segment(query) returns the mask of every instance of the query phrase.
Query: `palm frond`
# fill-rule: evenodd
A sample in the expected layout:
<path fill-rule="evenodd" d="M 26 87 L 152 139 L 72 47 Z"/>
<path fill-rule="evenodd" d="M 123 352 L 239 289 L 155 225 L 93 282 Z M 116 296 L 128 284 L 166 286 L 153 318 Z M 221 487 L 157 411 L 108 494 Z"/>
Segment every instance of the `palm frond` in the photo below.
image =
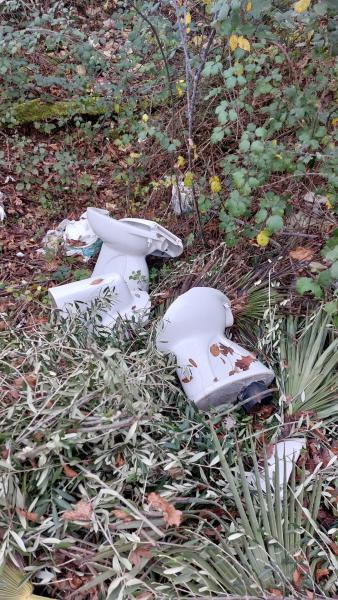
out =
<path fill-rule="evenodd" d="M 50 600 L 46 597 L 33 594 L 33 587 L 27 580 L 27 575 L 12 567 L 7 564 L 5 564 L 1 570 L 0 577 L 0 600 Z"/>
<path fill-rule="evenodd" d="M 210 426 L 214 446 L 217 451 L 226 486 L 224 490 L 224 501 L 228 511 L 230 496 L 233 503 L 230 513 L 235 515 L 230 522 L 220 517 L 218 530 L 221 534 L 216 542 L 203 534 L 203 528 L 199 526 L 190 541 L 178 546 L 169 546 L 157 555 L 161 563 L 158 567 L 158 573 L 163 575 L 175 586 L 200 597 L 212 597 L 217 594 L 233 594 L 237 596 L 254 596 L 263 597 L 267 589 L 278 589 L 285 595 L 298 595 L 298 590 L 294 578 L 302 556 L 302 589 L 322 594 L 335 591 L 335 564 L 331 561 L 329 568 L 332 575 L 330 590 L 319 587 L 313 576 L 318 555 L 323 554 L 326 538 L 314 534 L 313 525 L 318 511 L 322 490 L 322 483 L 319 478 L 310 482 L 305 477 L 304 466 L 300 471 L 300 479 L 297 483 L 295 465 L 288 484 L 286 475 L 287 465 L 284 456 L 284 477 L 280 478 L 280 469 L 275 469 L 273 481 L 270 480 L 267 456 L 263 458 L 263 469 L 260 468 L 252 443 L 253 483 L 249 482 L 240 453 L 237 454 L 237 467 L 230 467 L 214 428 Z"/>
<path fill-rule="evenodd" d="M 299 319 L 291 317 L 287 319 L 284 334 L 281 339 L 280 354 L 280 373 L 279 380 L 281 390 L 288 404 L 288 413 L 292 415 L 298 412 L 314 412 L 322 419 L 335 418 L 338 413 L 338 380 L 336 371 L 338 362 L 338 339 L 334 337 L 334 331 L 330 321 L 330 317 L 321 310 L 305 319 Z"/>

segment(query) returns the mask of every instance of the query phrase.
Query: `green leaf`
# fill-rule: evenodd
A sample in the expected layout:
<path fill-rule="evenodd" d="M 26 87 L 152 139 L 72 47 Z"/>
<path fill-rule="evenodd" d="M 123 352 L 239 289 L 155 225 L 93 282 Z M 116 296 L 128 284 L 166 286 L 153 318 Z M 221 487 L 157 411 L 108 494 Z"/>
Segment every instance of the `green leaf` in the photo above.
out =
<path fill-rule="evenodd" d="M 330 272 L 332 277 L 334 280 L 338 279 L 338 261 L 335 261 L 330 268 Z"/>
<path fill-rule="evenodd" d="M 264 150 L 264 145 L 261 141 L 257 140 L 256 140 L 251 143 L 251 150 L 256 153 L 262 153 Z"/>
<path fill-rule="evenodd" d="M 202 74 L 206 77 L 212 76 L 217 74 L 221 72 L 222 68 L 222 63 L 218 61 L 217 62 L 213 61 L 207 61 L 203 70 Z"/>
<path fill-rule="evenodd" d="M 255 130 L 255 135 L 258 137 L 264 138 L 265 137 L 267 132 L 266 131 L 264 128 L 260 127 Z"/>
<path fill-rule="evenodd" d="M 233 89 L 236 85 L 237 82 L 236 77 L 232 76 L 231 76 L 227 78 L 225 83 L 226 83 L 227 90 L 228 89 Z"/>
<path fill-rule="evenodd" d="M 215 127 L 213 130 L 211 137 L 211 142 L 215 144 L 216 143 L 220 142 L 223 138 L 225 133 L 223 128 L 221 127 Z"/>
<path fill-rule="evenodd" d="M 261 223 L 266 219 L 267 215 L 268 214 L 266 209 L 260 209 L 256 214 L 256 215 L 255 219 L 256 223 Z"/>
<path fill-rule="evenodd" d="M 245 139 L 242 139 L 239 145 L 239 149 L 243 152 L 247 152 L 250 148 L 250 142 L 247 138 L 243 138 Z"/>
<path fill-rule="evenodd" d="M 240 188 L 244 185 L 245 179 L 244 180 L 245 175 L 245 171 L 241 170 L 234 172 L 232 178 L 233 176 L 233 180 L 235 187 Z"/>
<path fill-rule="evenodd" d="M 234 122 L 237 121 L 238 118 L 237 111 L 233 109 L 230 109 L 229 112 L 229 117 L 230 121 Z"/>
<path fill-rule="evenodd" d="M 283 228 L 284 221 L 283 223 L 283 218 L 279 215 L 273 215 L 268 218 L 266 224 L 267 228 L 272 232 L 276 232 Z"/>
<path fill-rule="evenodd" d="M 322 290 L 319 284 L 310 278 L 306 277 L 302 277 L 298 279 L 297 280 L 296 285 L 296 289 L 298 293 L 302 295 L 308 292 L 313 293 L 316 298 L 321 298 L 322 296 Z"/>
<path fill-rule="evenodd" d="M 321 272 L 318 276 L 318 278 L 317 280 L 319 284 L 320 285 L 324 287 L 328 287 L 330 286 L 332 282 L 332 278 L 331 274 L 330 269 L 326 269 L 326 270 Z"/>
<path fill-rule="evenodd" d="M 325 303 L 323 307 L 325 311 L 326 312 L 330 315 L 333 315 L 337 313 L 338 311 L 338 300 L 333 300 L 333 301 L 326 303 Z"/>

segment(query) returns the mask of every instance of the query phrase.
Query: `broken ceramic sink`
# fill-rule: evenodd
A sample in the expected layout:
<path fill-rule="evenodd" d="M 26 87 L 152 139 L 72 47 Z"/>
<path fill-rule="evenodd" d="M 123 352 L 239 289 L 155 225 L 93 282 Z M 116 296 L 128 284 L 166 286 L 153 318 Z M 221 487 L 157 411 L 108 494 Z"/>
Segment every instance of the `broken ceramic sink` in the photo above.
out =
<path fill-rule="evenodd" d="M 172 257 L 179 256 L 184 249 L 181 240 L 163 227 L 151 221 L 140 219 L 126 219 L 118 220 L 111 218 L 105 210 L 89 207 L 86 213 L 89 228 L 95 238 L 102 240 L 102 246 L 91 278 L 51 288 L 49 292 L 53 305 L 65 314 L 76 304 L 82 307 L 82 313 L 108 288 L 115 299 L 111 306 L 102 312 L 103 325 L 114 326 L 119 315 L 126 319 L 135 319 L 143 322 L 147 320 L 150 308 L 150 301 L 148 293 L 149 283 L 149 272 L 145 257 L 151 254 L 163 257 Z"/>
<path fill-rule="evenodd" d="M 177 373 L 184 391 L 188 398 L 200 408 L 205 410 L 213 406 L 233 403 L 251 396 L 250 390 L 254 384 L 259 387 L 261 396 L 267 393 L 267 388 L 274 378 L 274 372 L 262 364 L 257 357 L 224 335 L 225 329 L 232 326 L 234 322 L 229 299 L 221 291 L 207 287 L 195 287 L 177 298 L 171 305 L 163 317 L 157 333 L 156 344 L 158 351 L 175 355 L 178 367 Z"/>
<path fill-rule="evenodd" d="M 93 277 L 111 273 L 118 273 L 126 282 L 131 290 L 139 290 L 148 291 L 149 285 L 149 272 L 146 257 L 150 255 L 162 257 L 178 257 L 183 251 L 183 244 L 179 238 L 157 223 L 143 219 L 129 218 L 117 220 L 109 216 L 106 211 L 98 208 L 90 207 L 87 210 L 87 217 L 90 226 L 102 243 L 102 247 L 93 272 Z"/>
<path fill-rule="evenodd" d="M 139 290 L 132 293 L 126 283 L 119 274 L 114 273 L 97 277 L 92 277 L 79 281 L 54 287 L 49 289 L 49 295 L 52 301 L 53 306 L 61 311 L 63 316 L 67 317 L 71 314 L 78 311 L 82 313 L 92 306 L 95 301 L 109 292 L 108 306 L 99 311 L 102 326 L 110 327 L 114 326 L 118 318 L 129 321 L 143 322 L 147 321 L 150 308 L 150 302 L 148 293 Z"/>

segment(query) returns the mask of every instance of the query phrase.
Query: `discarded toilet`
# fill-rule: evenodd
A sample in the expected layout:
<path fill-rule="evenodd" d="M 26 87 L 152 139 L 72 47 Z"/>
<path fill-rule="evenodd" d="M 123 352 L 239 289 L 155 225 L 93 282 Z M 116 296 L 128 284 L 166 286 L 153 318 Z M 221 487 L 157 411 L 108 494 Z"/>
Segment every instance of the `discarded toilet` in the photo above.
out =
<path fill-rule="evenodd" d="M 49 294 L 52 300 L 53 306 L 61 310 L 64 317 L 66 317 L 78 308 L 80 313 L 88 309 L 99 296 L 103 297 L 104 293 L 109 289 L 109 306 L 98 311 L 102 319 L 101 324 L 106 327 L 112 327 L 119 317 L 125 320 L 139 322 L 147 321 L 150 307 L 149 293 L 139 290 L 132 293 L 126 283 L 119 274 L 114 273 L 95 278 L 93 277 L 67 284 L 62 285 L 49 289 Z"/>
<path fill-rule="evenodd" d="M 149 282 L 149 272 L 145 257 L 151 254 L 163 257 L 172 257 L 179 256 L 184 249 L 181 240 L 163 227 L 154 222 L 141 219 L 126 219 L 118 220 L 111 218 L 106 210 L 91 207 L 86 210 L 89 225 L 95 236 L 102 241 L 101 250 L 91 277 L 83 280 L 70 283 L 48 289 L 54 307 L 60 309 L 64 315 L 70 314 L 77 303 L 80 312 L 84 312 L 92 303 L 108 289 L 111 293 L 114 300 L 101 314 L 102 324 L 113 327 L 119 315 L 125 319 L 145 322 L 148 318 L 150 307 L 150 299 L 148 294 Z"/>
<path fill-rule="evenodd" d="M 146 257 L 152 255 L 163 257 L 178 257 L 183 251 L 183 245 L 180 239 L 163 227 L 149 220 L 128 218 L 117 220 L 109 216 L 106 211 L 98 208 L 88 207 L 87 212 L 88 222 L 97 236 L 102 242 L 102 247 L 92 275 L 96 276 L 108 273 L 119 273 L 127 283 L 131 290 L 140 289 L 148 292 L 149 284 L 149 272 Z"/>
<path fill-rule="evenodd" d="M 269 394 L 267 388 L 274 378 L 274 372 L 265 366 L 252 354 L 233 341 L 225 337 L 224 330 L 233 325 L 234 321 L 229 300 L 221 291 L 208 287 L 195 287 L 177 298 L 171 305 L 162 319 L 156 337 L 156 346 L 159 351 L 174 354 L 178 365 L 177 373 L 185 393 L 189 399 L 202 409 L 227 403 L 231 403 L 252 398 L 249 403 L 254 404 L 261 398 Z"/>

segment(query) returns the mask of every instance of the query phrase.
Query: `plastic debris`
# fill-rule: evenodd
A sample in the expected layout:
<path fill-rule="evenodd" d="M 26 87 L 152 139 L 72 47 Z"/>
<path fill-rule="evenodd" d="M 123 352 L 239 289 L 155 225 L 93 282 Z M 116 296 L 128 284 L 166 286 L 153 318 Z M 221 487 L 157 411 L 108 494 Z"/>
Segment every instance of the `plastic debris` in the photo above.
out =
<path fill-rule="evenodd" d="M 3 222 L 6 217 L 5 208 L 4 210 L 3 202 L 4 196 L 3 192 L 0 192 L 0 222 Z"/>
<path fill-rule="evenodd" d="M 193 204 L 193 193 L 192 188 L 186 187 L 184 184 L 183 179 L 179 179 L 178 186 L 175 183 L 172 188 L 171 205 L 173 211 L 176 215 L 180 215 L 188 212 L 192 210 Z"/>
<path fill-rule="evenodd" d="M 59 248 L 64 247 L 66 256 L 77 255 L 82 255 L 84 262 L 86 262 L 100 250 L 101 242 L 93 231 L 88 222 L 86 212 L 81 215 L 80 220 L 72 220 L 66 219 L 61 222 L 56 229 L 48 230 L 46 234 L 42 240 L 43 248 L 38 250 L 38 254 L 45 254 L 47 250 L 52 250 L 56 252 Z"/>
<path fill-rule="evenodd" d="M 277 451 L 278 471 L 278 477 L 280 490 L 280 494 L 283 495 L 284 481 L 284 474 L 286 477 L 286 483 L 288 482 L 293 468 L 299 458 L 301 450 L 305 447 L 306 443 L 305 438 L 291 438 L 293 439 L 283 440 L 276 444 L 272 454 L 268 460 L 268 471 L 271 487 L 274 488 L 276 465 L 276 453 Z M 263 475 L 260 479 L 261 488 L 266 493 L 266 483 L 265 478 Z M 251 483 L 255 484 L 256 481 L 253 473 L 248 473 L 248 479 Z"/>

